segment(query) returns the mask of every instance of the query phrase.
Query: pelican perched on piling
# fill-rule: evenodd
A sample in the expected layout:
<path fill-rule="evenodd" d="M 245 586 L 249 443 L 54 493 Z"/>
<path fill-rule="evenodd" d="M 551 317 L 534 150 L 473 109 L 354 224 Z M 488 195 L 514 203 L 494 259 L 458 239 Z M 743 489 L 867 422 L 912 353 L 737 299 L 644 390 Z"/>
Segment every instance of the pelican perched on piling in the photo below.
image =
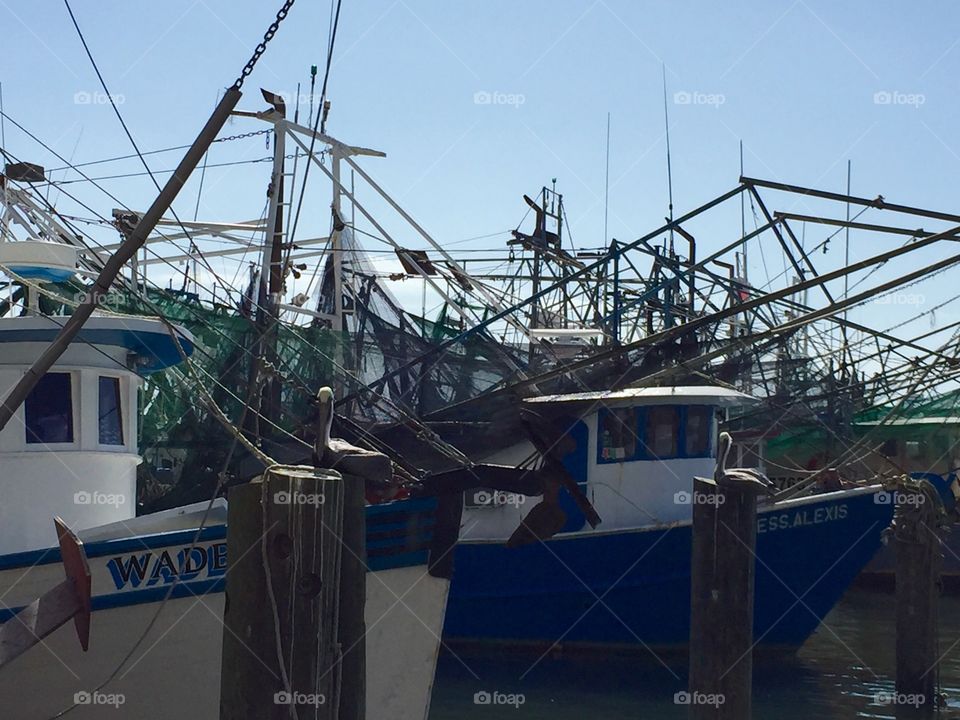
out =
<path fill-rule="evenodd" d="M 771 481 L 759 470 L 752 468 L 727 468 L 727 461 L 733 446 L 732 436 L 727 432 L 721 432 L 719 436 L 717 460 L 714 478 L 718 485 L 758 485 L 757 489 L 769 494 L 772 487 Z"/>
<path fill-rule="evenodd" d="M 387 455 L 355 446 L 342 439 L 331 437 L 334 414 L 334 393 L 330 387 L 324 386 L 318 392 L 316 397 L 318 413 L 313 453 L 313 463 L 315 467 L 331 469 L 364 479 L 370 489 L 382 494 L 386 490 L 395 490 L 397 484 L 393 482 L 393 470 L 391 461 Z"/>

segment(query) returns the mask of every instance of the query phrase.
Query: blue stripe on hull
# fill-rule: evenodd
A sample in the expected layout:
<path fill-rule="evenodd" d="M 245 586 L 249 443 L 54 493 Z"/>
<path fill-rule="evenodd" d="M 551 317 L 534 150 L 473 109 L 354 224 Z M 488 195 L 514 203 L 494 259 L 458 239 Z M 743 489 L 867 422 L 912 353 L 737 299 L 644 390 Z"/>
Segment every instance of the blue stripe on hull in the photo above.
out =
<path fill-rule="evenodd" d="M 691 527 L 687 525 L 672 528 L 579 535 L 509 550 L 501 545 L 460 543 L 457 547 L 444 633 L 450 639 L 627 646 L 687 644 L 689 634 Z M 761 644 L 797 647 L 804 642 L 880 546 L 880 531 L 890 523 L 892 507 L 875 503 L 871 493 L 824 500 L 788 510 L 764 513 L 758 538 L 755 607 L 755 637 Z"/>
<path fill-rule="evenodd" d="M 366 507 L 367 551 L 366 563 L 368 573 L 427 564 L 435 522 L 436 498 L 406 499 Z M 83 547 L 90 560 L 108 557 L 121 559 L 128 554 L 142 555 L 165 551 L 176 557 L 178 552 L 186 552 L 196 538 L 198 543 L 217 542 L 225 549 L 227 525 L 219 524 L 203 528 L 198 537 L 196 529 L 161 532 L 127 538 L 89 542 Z M 165 576 L 161 584 L 143 589 L 104 593 L 105 588 L 93 586 L 92 610 L 99 610 L 162 601 L 166 596 L 173 578 Z M 59 547 L 0 556 L 0 571 L 21 568 L 25 569 L 60 562 Z M 223 592 L 226 584 L 222 568 L 217 575 L 200 579 L 182 580 L 173 588 L 172 598 Z M 0 607 L 0 624 L 5 622 L 23 608 Z"/>
<path fill-rule="evenodd" d="M 437 502 L 435 498 L 399 500 L 366 507 L 367 545 L 374 555 L 381 553 L 410 551 L 429 544 L 432 538 Z M 226 539 L 227 528 L 224 523 L 203 527 L 198 537 L 196 529 L 185 529 L 84 543 L 84 550 L 89 559 L 193 543 Z M 0 555 L 0 571 L 13 568 L 30 567 L 62 562 L 59 547 L 41 549 Z"/>

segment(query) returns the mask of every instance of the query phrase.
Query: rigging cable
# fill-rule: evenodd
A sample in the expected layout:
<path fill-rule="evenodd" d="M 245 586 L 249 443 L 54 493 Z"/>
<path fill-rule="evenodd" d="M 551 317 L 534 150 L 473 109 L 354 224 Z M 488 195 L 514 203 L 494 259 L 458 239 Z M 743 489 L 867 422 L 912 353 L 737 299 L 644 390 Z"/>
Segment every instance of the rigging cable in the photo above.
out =
<path fill-rule="evenodd" d="M 250 74 L 259 58 L 266 49 L 266 45 L 276 32 L 278 26 L 285 16 L 295 0 L 286 0 L 261 42 L 257 46 L 252 56 L 233 85 L 234 89 L 239 90 L 243 83 L 244 78 Z M 121 116 L 91 53 L 68 0 L 63 0 L 76 30 L 114 111 L 130 141 L 144 165 L 149 170 L 147 164 Z M 107 678 L 95 689 L 99 691 L 115 678 L 147 637 L 172 594 L 179 576 L 177 575 L 156 612 L 143 632 L 128 652 Z M 204 523 L 219 491 L 218 487 L 209 503 L 203 518 Z M 59 713 L 54 717 L 61 717 L 78 706 L 76 700 L 72 705 Z M 194 546 L 203 528 L 202 523 L 195 536 Z M 179 342 L 175 342 L 176 347 L 183 352 Z M 159 192 L 159 184 L 154 180 Z"/>
<path fill-rule="evenodd" d="M 326 64 L 322 86 L 320 103 L 312 130 L 311 136 L 303 178 L 297 203 L 297 210 L 287 238 L 291 251 L 294 242 L 305 195 L 306 187 L 315 154 L 315 148 L 318 126 L 322 133 L 325 128 L 325 119 L 326 113 L 324 109 L 328 81 L 332 63 L 333 50 L 336 38 L 342 0 L 337 0 L 336 9 L 328 41 Z M 308 283 L 308 290 L 312 283 L 320 263 L 318 263 L 313 275 Z M 334 187 L 334 192 L 340 194 L 341 187 Z M 324 251 L 330 246 L 330 239 L 328 238 Z"/>
<path fill-rule="evenodd" d="M 95 165 L 116 162 L 128 159 L 137 158 L 137 153 L 130 154 L 73 164 L 52 168 L 49 172 L 55 172 L 63 170 L 68 170 Z M 250 132 L 213 139 L 210 144 L 216 143 L 232 141 L 265 134 L 272 132 L 269 128 L 257 131 Z M 169 152 L 188 149 L 191 145 L 181 145 L 141 152 L 143 156 L 147 156 Z"/>

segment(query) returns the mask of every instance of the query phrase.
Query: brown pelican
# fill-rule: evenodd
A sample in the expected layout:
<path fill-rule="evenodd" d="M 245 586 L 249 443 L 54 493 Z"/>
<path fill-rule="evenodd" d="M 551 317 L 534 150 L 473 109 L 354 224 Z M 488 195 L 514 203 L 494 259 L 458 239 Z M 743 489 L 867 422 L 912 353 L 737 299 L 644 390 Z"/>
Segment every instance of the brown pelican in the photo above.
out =
<path fill-rule="evenodd" d="M 325 386 L 318 391 L 317 398 L 318 415 L 313 453 L 313 463 L 315 467 L 331 469 L 365 479 L 368 489 L 381 494 L 388 490 L 396 491 L 396 486 L 393 481 L 393 468 L 390 459 L 387 455 L 355 446 L 339 438 L 331 438 L 331 434 L 334 414 L 334 394 L 331 388 Z"/>

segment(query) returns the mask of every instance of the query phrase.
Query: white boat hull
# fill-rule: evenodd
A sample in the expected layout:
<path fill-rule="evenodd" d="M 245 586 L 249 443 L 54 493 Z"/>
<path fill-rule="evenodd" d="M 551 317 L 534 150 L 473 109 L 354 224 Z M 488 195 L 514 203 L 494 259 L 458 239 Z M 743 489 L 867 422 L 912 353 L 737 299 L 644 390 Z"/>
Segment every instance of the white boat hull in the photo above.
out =
<path fill-rule="evenodd" d="M 112 716 L 152 720 L 180 719 L 215 720 L 219 717 L 220 667 L 223 626 L 225 539 L 221 536 L 199 542 L 191 555 L 208 559 L 195 576 L 177 583 L 176 596 L 162 603 L 170 583 L 165 583 L 160 561 L 165 552 L 173 558 L 191 547 L 191 538 L 183 530 L 167 534 L 176 543 L 164 543 L 164 533 L 88 543 L 94 600 L 89 651 L 83 653 L 71 622 L 0 670 L 0 716 L 6 720 L 33 720 L 50 717 L 79 701 L 68 717 L 78 720 L 103 720 L 106 706 L 119 706 L 120 713 Z M 426 720 L 450 581 L 429 575 L 424 563 L 367 572 L 366 627 L 366 680 L 367 718 L 402 720 Z M 0 608 L 8 615 L 63 581 L 64 571 L 52 550 L 49 558 L 33 553 L 0 558 Z M 95 690 L 114 673 L 136 645 L 136 649 L 111 682 L 96 694 Z M 144 571 L 127 572 L 131 557 L 141 560 Z"/>

